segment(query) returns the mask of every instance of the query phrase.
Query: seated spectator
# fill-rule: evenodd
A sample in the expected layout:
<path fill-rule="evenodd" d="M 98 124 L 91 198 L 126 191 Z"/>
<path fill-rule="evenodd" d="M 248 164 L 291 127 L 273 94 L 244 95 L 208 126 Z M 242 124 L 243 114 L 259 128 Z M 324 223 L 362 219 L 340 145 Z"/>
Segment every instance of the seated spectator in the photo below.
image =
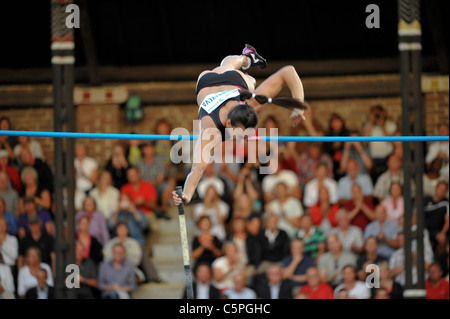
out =
<path fill-rule="evenodd" d="M 166 168 L 165 158 L 161 155 L 156 156 L 155 142 L 149 142 L 141 146 L 143 157 L 137 162 L 136 166 L 143 180 L 152 183 L 155 187 L 157 192 L 161 207 L 160 217 L 168 218 L 167 212 L 172 195 L 172 191 L 175 190 L 176 183 L 176 179 L 172 177 L 168 178 L 166 175 L 165 166 Z"/>
<path fill-rule="evenodd" d="M 75 156 L 74 163 L 76 183 L 75 203 L 75 207 L 77 210 L 82 209 L 82 204 L 86 195 L 90 190 L 94 188 L 98 181 L 98 163 L 94 158 L 87 156 L 87 150 L 85 145 L 78 142 L 75 146 Z"/>
<path fill-rule="evenodd" d="M 388 170 L 380 175 L 376 181 L 373 194 L 376 199 L 380 202 L 389 196 L 390 185 L 394 182 L 399 182 L 403 187 L 404 180 L 404 176 L 402 168 L 402 158 L 396 155 L 391 155 L 388 159 L 387 164 Z M 411 180 L 411 196 L 415 198 L 415 185 L 413 180 Z"/>
<path fill-rule="evenodd" d="M 385 209 L 387 214 L 387 219 L 391 222 L 398 225 L 398 221 L 400 217 L 404 215 L 404 199 L 402 195 L 402 185 L 398 182 L 393 182 L 390 187 L 389 195 L 380 203 Z"/>
<path fill-rule="evenodd" d="M 205 167 L 204 174 L 200 180 L 197 188 L 195 196 L 197 196 L 201 201 L 206 195 L 206 193 L 211 186 L 213 186 L 222 201 L 228 202 L 229 190 L 227 189 L 227 185 L 225 181 L 215 173 L 214 166 L 213 162 L 209 164 Z"/>
<path fill-rule="evenodd" d="M 133 265 L 126 259 L 126 249 L 121 243 L 116 243 L 112 249 L 112 260 L 101 262 L 99 270 L 98 287 L 101 291 L 101 297 L 104 299 L 131 299 L 133 291 L 136 289 L 137 285 L 136 278 Z"/>
<path fill-rule="evenodd" d="M 8 234 L 7 229 L 8 231 L 8 225 L 6 220 L 2 217 L 0 217 L 0 264 L 4 264 L 11 267 L 15 266 L 17 261 L 18 253 L 18 241 L 16 237 L 12 235 Z"/>
<path fill-rule="evenodd" d="M 272 201 L 268 203 L 265 207 L 265 214 L 273 214 L 277 215 L 279 224 L 279 228 L 283 230 L 287 233 L 289 237 L 292 237 L 300 226 L 300 220 L 304 213 L 303 208 L 300 201 L 296 197 L 289 195 L 288 188 L 286 184 L 281 182 L 275 187 L 275 195 Z"/>
<path fill-rule="evenodd" d="M 3 202 L 4 210 L 8 211 L 8 214 L 12 213 L 14 218 L 14 225 L 11 224 L 10 231 L 14 231 L 15 223 L 16 216 L 19 216 L 19 197 L 17 192 L 14 188 L 10 187 L 10 180 L 9 175 L 5 172 L 0 170 L 0 198 Z M 0 215 L 1 217 L 1 212 Z"/>
<path fill-rule="evenodd" d="M 253 203 L 253 202 L 249 194 L 243 192 L 240 196 L 236 196 L 234 202 L 232 214 L 232 218 L 242 218 L 246 219 L 254 212 L 258 215 L 258 213 L 254 211 Z"/>
<path fill-rule="evenodd" d="M 345 266 L 350 265 L 356 266 L 357 256 L 351 252 L 343 250 L 342 244 L 339 240 L 338 235 L 332 234 L 326 238 L 328 251 L 322 254 L 319 258 L 317 264 L 317 268 L 319 269 L 320 275 L 322 281 L 329 284 L 334 288 L 342 283 L 343 277 L 342 279 L 343 270 Z"/>
<path fill-rule="evenodd" d="M 434 251 L 438 253 L 443 251 L 446 237 L 448 237 L 449 221 L 449 201 L 445 194 L 448 192 L 449 187 L 446 182 L 440 182 L 436 187 L 434 195 L 431 197 L 424 197 L 425 226 L 429 233 L 431 243 Z"/>
<path fill-rule="evenodd" d="M 15 299 L 15 291 L 14 278 L 10 267 L 7 265 L 0 263 L 0 300 L 3 299 Z"/>
<path fill-rule="evenodd" d="M 358 255 L 363 252 L 364 248 L 364 243 L 363 234 L 361 230 L 357 227 L 350 224 L 350 220 L 348 214 L 342 208 L 337 215 L 337 227 L 330 232 L 338 236 L 339 240 L 342 244 L 344 250 L 352 252 Z"/>
<path fill-rule="evenodd" d="M 247 276 L 251 276 L 255 272 L 256 268 L 260 261 L 261 255 L 261 248 L 258 241 L 257 237 L 253 235 L 248 233 L 246 229 L 246 223 L 245 219 L 241 218 L 233 218 L 230 222 L 230 231 L 228 235 L 227 241 L 235 243 L 238 249 L 238 253 L 240 260 L 240 262 L 246 266 Z"/>
<path fill-rule="evenodd" d="M 255 213 L 251 213 L 248 217 L 246 221 L 246 228 L 249 233 L 253 235 L 258 236 L 262 230 L 262 223 L 261 216 L 257 213 L 253 212 Z"/>
<path fill-rule="evenodd" d="M 97 267 L 94 261 L 88 257 L 83 256 L 86 249 L 84 245 L 78 240 L 75 243 L 75 263 L 79 268 L 80 272 L 79 277 L 79 288 L 75 289 L 76 299 L 95 299 L 99 298 L 98 282 L 97 280 L 98 276 L 98 272 Z"/>
<path fill-rule="evenodd" d="M 29 218 L 28 222 L 30 230 L 30 233 L 25 236 L 19 243 L 18 257 L 17 264 L 19 270 L 24 264 L 25 254 L 27 250 L 31 247 L 38 247 L 40 250 L 41 261 L 47 265 L 51 266 L 53 272 L 56 270 L 56 262 L 55 245 L 55 241 L 53 237 L 47 233 L 41 230 L 41 221 L 38 216 L 33 216 Z"/>
<path fill-rule="evenodd" d="M 31 152 L 34 158 L 37 158 L 42 160 L 45 161 L 45 157 L 40 143 L 37 140 L 33 139 L 29 136 L 21 136 L 17 137 L 18 144 L 15 145 L 13 149 L 16 160 L 20 158 L 20 153 L 22 148 L 28 148 Z M 22 128 L 21 131 L 27 131 L 27 129 Z"/>
<path fill-rule="evenodd" d="M 265 203 L 268 203 L 275 199 L 275 190 L 278 184 L 283 183 L 287 186 L 288 195 L 297 198 L 301 198 L 301 190 L 299 180 L 295 173 L 292 170 L 282 169 L 281 165 L 276 165 L 276 171 L 272 174 L 268 174 L 263 177 L 262 184 L 262 190 L 264 195 L 264 199 Z"/>
<path fill-rule="evenodd" d="M 193 295 L 194 299 L 220 299 L 221 297 L 220 291 L 213 285 L 212 281 L 211 266 L 207 264 L 199 263 L 195 271 L 195 279 L 192 284 L 193 290 Z M 183 299 L 187 299 L 186 289 L 184 289 Z"/>
<path fill-rule="evenodd" d="M 195 236 L 192 241 L 192 247 L 191 256 L 194 261 L 194 267 L 193 265 L 194 274 L 196 269 L 199 264 L 205 264 L 211 266 L 214 260 L 219 257 L 223 255 L 222 248 L 222 241 L 216 236 L 211 233 L 212 224 L 211 219 L 207 216 L 202 216 L 197 223 L 197 226 L 200 232 L 200 233 Z"/>
<path fill-rule="evenodd" d="M 304 193 L 303 202 L 306 207 L 311 207 L 317 204 L 319 197 L 319 190 L 320 186 L 326 187 L 328 191 L 330 204 L 334 204 L 338 202 L 337 184 L 335 180 L 331 178 L 327 177 L 327 173 L 328 169 L 327 164 L 323 163 L 319 163 L 316 169 L 316 173 L 315 177 L 306 184 Z"/>
<path fill-rule="evenodd" d="M 233 216 L 240 216 L 246 218 L 254 211 L 259 213 L 262 209 L 262 202 L 260 198 L 260 194 L 257 186 L 253 183 L 251 175 L 251 170 L 247 167 L 247 163 L 241 170 L 238 176 L 238 179 L 233 194 L 233 199 L 235 204 L 235 208 L 233 211 Z"/>
<path fill-rule="evenodd" d="M 371 296 L 369 288 L 367 288 L 365 283 L 361 281 L 357 280 L 355 268 L 353 265 L 348 265 L 343 268 L 342 273 L 342 278 L 343 282 L 335 288 L 334 293 L 336 299 L 338 296 L 338 292 L 344 287 L 348 292 L 348 299 L 370 299 Z"/>
<path fill-rule="evenodd" d="M 34 216 L 38 216 L 41 221 L 41 226 L 42 232 L 46 232 L 50 235 L 54 236 L 54 226 L 53 221 L 48 211 L 44 210 L 39 210 L 37 209 L 34 197 L 25 197 L 23 201 L 24 203 L 24 213 L 19 216 L 17 223 L 18 231 L 18 235 L 19 239 L 24 238 L 26 234 L 30 234 L 30 229 L 28 223 L 29 219 Z"/>
<path fill-rule="evenodd" d="M 241 270 L 233 276 L 233 284 L 231 288 L 224 292 L 225 296 L 229 299 L 256 299 L 256 294 L 254 290 L 246 286 L 247 280 L 245 272 Z"/>
<path fill-rule="evenodd" d="M 364 125 L 362 135 L 367 136 L 392 136 L 397 131 L 397 127 L 396 123 L 388 119 L 387 110 L 380 105 L 376 105 L 371 108 L 368 122 Z M 370 155 L 372 159 L 373 163 L 372 177 L 373 181 L 377 180 L 378 176 L 386 170 L 386 162 L 389 155 L 393 152 L 394 148 L 392 142 L 370 142 L 369 145 Z"/>
<path fill-rule="evenodd" d="M 127 141 L 127 143 L 125 151 L 125 157 L 127 161 L 130 166 L 136 166 L 137 163 L 142 157 L 141 145 L 142 141 L 138 139 L 131 139 Z M 131 134 L 137 134 L 134 130 Z"/>
<path fill-rule="evenodd" d="M 360 255 L 357 260 L 357 264 L 356 269 L 359 281 L 365 281 L 370 272 L 368 272 L 367 267 L 372 264 L 378 265 L 380 263 L 384 261 L 388 261 L 388 259 L 382 256 L 377 253 L 378 247 L 378 241 L 376 237 L 367 237 L 365 241 L 364 250 L 364 254 Z"/>
<path fill-rule="evenodd" d="M 20 193 L 22 187 L 20 175 L 18 170 L 14 167 L 9 164 L 9 156 L 7 151 L 5 150 L 0 150 L 0 171 L 3 172 L 7 173 L 9 177 L 11 186 L 17 193 Z"/>
<path fill-rule="evenodd" d="M 387 293 L 388 299 L 403 299 L 403 289 L 401 285 L 393 280 L 393 278 L 389 268 L 389 261 L 382 261 L 378 264 L 379 270 L 379 282 L 380 288 L 372 289 L 372 295 L 376 300 L 380 289 L 381 290 L 385 290 Z"/>
<path fill-rule="evenodd" d="M 369 237 L 376 237 L 378 241 L 378 248 L 377 253 L 388 259 L 389 259 L 394 251 L 399 247 L 398 238 L 398 226 L 390 222 L 387 218 L 387 214 L 385 209 L 382 205 L 378 205 L 375 210 L 376 219 L 369 224 L 366 228 L 364 232 L 364 238 L 366 239 Z"/>
<path fill-rule="evenodd" d="M 324 143 L 323 148 L 324 152 L 332 158 L 333 162 L 333 177 L 337 180 L 341 177 L 340 164 L 343 153 L 344 143 L 339 141 L 334 141 L 336 142 Z M 336 113 L 332 113 L 330 117 L 328 122 L 329 126 L 328 131 L 324 134 L 327 136 L 349 136 L 349 131 L 346 127 L 344 119 L 340 115 Z"/>
<path fill-rule="evenodd" d="M 399 283 L 405 289 L 405 263 L 404 240 L 404 235 L 402 231 L 398 236 L 399 248 L 392 254 L 389 260 L 389 265 L 390 271 L 393 277 L 395 282 Z M 416 241 L 411 242 L 412 260 L 412 282 L 413 286 L 417 284 L 418 280 L 418 274 L 416 264 L 416 257 L 417 245 Z M 425 251 L 424 256 L 425 265 L 424 266 L 426 272 L 433 259 L 433 255 L 426 252 Z"/>
<path fill-rule="evenodd" d="M 19 194 L 19 210 L 22 214 L 24 210 L 24 197 L 33 197 L 37 206 L 38 210 L 43 210 L 51 212 L 52 204 L 51 194 L 49 188 L 43 184 L 39 183 L 37 171 L 32 167 L 26 167 L 22 169 L 21 174 L 22 186 L 23 184 L 22 190 Z"/>
<path fill-rule="evenodd" d="M 438 183 L 443 181 L 449 183 L 449 178 L 441 174 L 440 171 L 442 167 L 442 159 L 438 157 L 431 162 L 427 168 L 427 170 L 423 177 L 423 196 L 425 197 L 434 195 L 435 190 Z M 450 197 L 448 191 L 446 197 Z"/>
<path fill-rule="evenodd" d="M 115 244 L 118 243 L 122 244 L 126 250 L 126 258 L 134 267 L 137 278 L 139 283 L 146 281 L 153 282 L 161 282 L 155 268 L 147 255 L 143 254 L 143 246 L 138 241 L 133 238 L 129 237 L 129 232 L 127 224 L 122 222 L 117 224 L 115 231 L 116 236 L 109 240 L 103 248 L 103 252 L 104 260 L 106 261 L 113 260 L 112 251 Z"/>
<path fill-rule="evenodd" d="M 317 166 L 321 163 L 326 164 L 327 170 L 326 174 L 327 178 L 333 179 L 333 162 L 331 158 L 328 154 L 322 152 L 320 143 L 308 143 L 308 147 L 306 152 L 301 153 L 297 161 L 298 174 L 298 178 L 301 185 L 305 185 L 316 177 Z"/>
<path fill-rule="evenodd" d="M 26 293 L 30 288 L 38 286 L 37 275 L 40 269 L 44 269 L 47 273 L 47 277 L 46 282 L 48 286 L 53 286 L 53 276 L 52 271 L 49 265 L 41 262 L 41 257 L 39 248 L 35 247 L 30 247 L 27 251 L 25 257 L 25 265 L 20 269 L 18 273 L 17 284 L 18 289 L 17 292 L 20 298 L 24 298 Z"/>
<path fill-rule="evenodd" d="M 87 216 L 90 220 L 90 224 L 89 233 L 93 236 L 104 246 L 110 238 L 109 233 L 105 218 L 101 212 L 97 210 L 96 202 L 93 198 L 88 196 L 85 199 L 83 203 L 83 210 L 78 211 L 75 216 L 75 222 L 77 223 L 79 219 L 83 216 Z"/>
<path fill-rule="evenodd" d="M 124 185 L 128 183 L 127 176 L 127 171 L 130 166 L 130 164 L 127 159 L 125 155 L 125 151 L 124 147 L 120 144 L 115 144 L 112 149 L 112 154 L 110 158 L 105 165 L 104 169 L 110 172 L 112 177 L 113 185 L 116 188 L 120 190 Z"/>
<path fill-rule="evenodd" d="M 337 298 L 335 299 L 349 299 L 349 297 L 348 290 L 344 288 L 341 288 L 337 293 Z"/>
<path fill-rule="evenodd" d="M 440 158 L 442 161 L 442 167 L 440 171 L 441 175 L 442 175 L 448 179 L 449 177 L 449 140 L 444 141 L 438 141 L 434 142 L 429 145 L 425 160 L 428 167 L 436 158 Z M 448 123 L 440 123 L 438 130 L 438 135 L 443 136 L 449 136 L 449 127 Z"/>
<path fill-rule="evenodd" d="M 291 285 L 297 290 L 301 287 L 306 283 L 306 272 L 308 268 L 314 266 L 314 260 L 303 254 L 305 245 L 302 239 L 295 239 L 291 241 L 290 248 L 290 255 L 283 260 L 282 271 L 283 279 L 288 279 Z"/>
<path fill-rule="evenodd" d="M 300 288 L 299 292 L 307 294 L 308 299 L 334 299 L 333 290 L 331 286 L 327 283 L 321 282 L 320 277 L 319 270 L 314 266 L 308 268 L 306 272 L 306 284 Z"/>
<path fill-rule="evenodd" d="M 301 222 L 301 226 L 294 237 L 295 238 L 302 239 L 305 245 L 304 254 L 317 262 L 318 258 L 325 252 L 325 244 L 326 238 L 323 234 L 320 228 L 313 225 L 311 216 L 307 214 L 302 217 Z"/>
<path fill-rule="evenodd" d="M 268 299 L 293 299 L 292 290 L 292 286 L 289 281 L 290 280 L 283 279 L 282 272 L 282 268 L 278 265 L 271 265 L 268 269 L 266 273 L 266 280 L 263 281 L 256 284 L 255 290 L 257 298 Z"/>
<path fill-rule="evenodd" d="M 429 277 L 425 280 L 426 294 L 426 299 L 444 299 L 449 300 L 449 282 L 443 278 L 443 273 L 439 263 L 435 262 L 430 265 L 428 269 Z"/>
<path fill-rule="evenodd" d="M 353 159 L 348 161 L 346 175 L 339 179 L 338 184 L 338 196 L 340 204 L 344 205 L 347 201 L 351 200 L 352 196 L 352 186 L 357 183 L 361 188 L 364 197 L 368 197 L 371 198 L 373 193 L 373 184 L 371 178 L 368 174 L 364 174 L 360 173 L 359 169 L 359 165 L 357 161 Z"/>
<path fill-rule="evenodd" d="M 440 254 L 438 254 L 436 255 L 436 259 L 440 264 L 443 271 L 443 277 L 445 277 L 449 282 L 449 238 L 447 235 L 446 240 L 445 247 L 445 251 Z"/>
<path fill-rule="evenodd" d="M 7 230 L 9 235 L 17 236 L 17 221 L 16 216 L 14 213 L 6 211 L 5 203 L 4 199 L 0 197 L 0 218 L 4 219 L 6 221 L 7 225 Z"/>
<path fill-rule="evenodd" d="M 352 225 L 359 227 L 364 232 L 368 224 L 372 222 L 375 218 L 375 214 L 373 201 L 371 198 L 365 197 L 363 195 L 360 185 L 354 184 L 352 187 L 352 198 L 344 204 L 343 208 L 348 212 L 350 220 Z"/>
<path fill-rule="evenodd" d="M 328 189 L 323 185 L 319 187 L 319 195 L 318 202 L 313 206 L 309 207 L 309 212 L 312 218 L 314 226 L 319 227 L 324 235 L 327 236 L 333 228 L 337 226 L 337 221 L 336 217 L 338 212 L 340 209 L 340 205 L 337 203 L 331 204 Z"/>
<path fill-rule="evenodd" d="M 21 167 L 19 172 L 23 181 L 22 171 L 27 167 L 30 166 L 36 170 L 37 174 L 37 189 L 49 189 L 50 194 L 54 192 L 53 181 L 53 174 L 51 169 L 47 162 L 43 161 L 44 160 L 38 158 L 34 158 L 31 152 L 28 148 L 22 148 L 20 155 Z"/>
<path fill-rule="evenodd" d="M 8 155 L 13 161 L 15 160 L 15 156 L 13 150 L 14 148 L 17 144 L 17 138 L 14 136 L 9 136 L 3 135 L 1 136 L 0 137 L 0 150 L 4 150 L 7 151 Z M 10 119 L 6 116 L 4 115 L 0 117 L 0 130 L 12 130 L 12 125 Z"/>
<path fill-rule="evenodd" d="M 290 251 L 290 240 L 286 232 L 278 227 L 278 217 L 275 215 L 270 215 L 266 217 L 264 229 L 258 234 L 258 240 L 261 252 L 260 262 L 257 269 L 257 273 L 263 273 L 267 271 L 270 266 L 275 265 L 281 266 L 284 258 L 288 256 Z"/>
<path fill-rule="evenodd" d="M 76 230 L 77 228 L 77 232 L 76 239 L 82 244 L 84 248 L 83 257 L 86 258 L 90 258 L 97 266 L 103 259 L 103 255 L 102 251 L 103 247 L 101 243 L 95 237 L 90 234 L 90 219 L 86 216 L 81 216 L 78 220 Z"/>
<path fill-rule="evenodd" d="M 238 249 L 234 243 L 226 242 L 223 247 L 224 255 L 220 257 L 216 258 L 212 264 L 213 284 L 218 288 L 221 293 L 223 293 L 233 287 L 234 275 L 243 270 L 245 273 L 245 265 L 241 263 L 238 253 Z"/>
<path fill-rule="evenodd" d="M 55 299 L 55 294 L 53 286 L 49 286 L 47 282 L 47 280 L 48 274 L 46 269 L 44 268 L 39 268 L 36 275 L 37 282 L 37 286 L 30 288 L 26 291 L 24 299 Z"/>
<path fill-rule="evenodd" d="M 354 160 L 358 163 L 359 169 L 360 174 L 370 174 L 373 167 L 373 162 L 370 153 L 369 149 L 366 145 L 361 142 L 354 141 L 356 142 L 345 142 L 344 144 L 343 153 L 341 158 L 340 167 L 341 172 L 347 172 L 347 166 L 350 160 Z M 350 137 L 356 137 L 360 135 L 356 130 L 350 133 Z"/>
<path fill-rule="evenodd" d="M 145 234 L 149 228 L 148 221 L 144 214 L 132 203 L 128 194 L 124 193 L 120 193 L 119 198 L 118 208 L 107 222 L 108 228 L 111 233 L 119 223 L 123 222 L 127 224 L 130 236 L 136 240 L 145 248 Z"/>
<path fill-rule="evenodd" d="M 98 184 L 89 192 L 89 196 L 93 198 L 97 204 L 97 208 L 104 216 L 107 221 L 111 218 L 112 215 L 116 212 L 119 207 L 119 197 L 120 193 L 118 189 L 112 186 L 112 180 L 111 173 L 105 170 L 100 173 Z"/>
<path fill-rule="evenodd" d="M 145 181 L 141 178 L 138 170 L 134 167 L 130 167 L 126 173 L 128 183 L 123 186 L 119 192 L 128 194 L 131 201 L 144 215 L 147 219 L 150 230 L 150 232 L 146 239 L 146 254 L 151 255 L 154 242 L 159 235 L 159 222 L 154 212 L 157 205 L 157 193 L 153 184 Z"/>
<path fill-rule="evenodd" d="M 220 199 L 219 193 L 216 188 L 216 186 L 210 185 L 206 191 L 201 203 L 196 204 L 193 210 L 193 218 L 194 222 L 198 222 L 201 216 L 208 216 L 211 220 L 212 224 L 211 233 L 216 236 L 222 241 L 225 241 L 226 237 L 226 232 L 225 227 L 226 221 L 228 217 L 229 211 L 229 206 L 225 202 Z"/>

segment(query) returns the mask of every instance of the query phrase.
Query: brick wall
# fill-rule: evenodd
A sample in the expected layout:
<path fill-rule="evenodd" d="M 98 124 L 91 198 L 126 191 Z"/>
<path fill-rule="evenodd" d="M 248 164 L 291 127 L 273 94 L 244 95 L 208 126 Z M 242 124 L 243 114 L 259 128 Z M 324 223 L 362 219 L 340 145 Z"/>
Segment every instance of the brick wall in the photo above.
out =
<path fill-rule="evenodd" d="M 142 134 L 153 134 L 156 121 L 164 117 L 175 127 L 184 127 L 192 133 L 193 120 L 197 118 L 198 107 L 194 105 L 180 105 L 144 106 L 144 119 L 132 128 L 125 119 L 125 113 L 123 108 L 116 104 L 104 104 L 102 105 L 78 105 L 76 115 L 76 126 L 78 132 L 112 133 L 129 133 L 133 130 Z M 360 129 L 366 121 L 370 107 L 376 104 L 381 104 L 387 109 L 389 118 L 399 124 L 401 120 L 401 102 L 400 97 L 323 100 L 311 101 L 314 119 L 326 129 L 328 124 L 328 118 L 332 112 L 337 112 L 345 118 L 349 129 Z M 43 131 L 53 131 L 53 110 L 48 107 L 31 108 L 21 107 L 19 108 L 0 108 L 0 114 L 9 116 L 13 124 L 13 129 L 25 128 L 30 130 Z M 448 81 L 447 77 L 447 86 L 439 89 L 427 88 L 425 93 L 426 131 L 428 135 L 437 135 L 437 123 L 449 121 L 449 102 Z M 104 139 L 85 139 L 80 141 L 88 145 L 88 154 L 104 164 L 111 154 L 111 147 L 116 141 Z M 261 124 L 267 115 L 272 114 L 280 121 L 280 135 L 290 135 L 291 123 L 289 117 L 289 111 L 275 106 L 269 106 L 261 115 Z M 41 143 L 46 157 L 51 165 L 53 162 L 53 144 L 51 138 L 35 138 Z"/>

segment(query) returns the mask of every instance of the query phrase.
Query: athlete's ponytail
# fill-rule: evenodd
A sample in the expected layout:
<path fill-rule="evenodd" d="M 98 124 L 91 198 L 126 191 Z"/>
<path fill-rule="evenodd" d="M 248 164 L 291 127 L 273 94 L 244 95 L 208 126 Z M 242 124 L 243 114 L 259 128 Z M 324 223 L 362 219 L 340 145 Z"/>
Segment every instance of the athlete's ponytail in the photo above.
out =
<path fill-rule="evenodd" d="M 240 97 L 241 101 L 244 101 L 253 98 L 260 104 L 271 103 L 286 108 L 293 109 L 307 110 L 308 108 L 307 104 L 297 99 L 289 97 L 281 97 L 269 98 L 264 95 L 260 95 L 252 93 L 246 90 L 242 90 L 240 93 Z"/>

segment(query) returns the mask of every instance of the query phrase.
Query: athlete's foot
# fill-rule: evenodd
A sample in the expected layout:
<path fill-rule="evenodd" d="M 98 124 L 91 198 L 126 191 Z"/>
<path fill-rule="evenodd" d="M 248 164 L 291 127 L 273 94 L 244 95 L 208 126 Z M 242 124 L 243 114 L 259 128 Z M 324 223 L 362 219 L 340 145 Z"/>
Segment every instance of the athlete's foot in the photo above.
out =
<path fill-rule="evenodd" d="M 243 50 L 242 55 L 246 56 L 249 59 L 250 63 L 245 67 L 243 67 L 244 70 L 249 68 L 250 67 L 254 67 L 256 66 L 263 70 L 267 65 L 266 61 L 262 56 L 257 53 L 255 48 L 248 44 L 246 44 Z"/>

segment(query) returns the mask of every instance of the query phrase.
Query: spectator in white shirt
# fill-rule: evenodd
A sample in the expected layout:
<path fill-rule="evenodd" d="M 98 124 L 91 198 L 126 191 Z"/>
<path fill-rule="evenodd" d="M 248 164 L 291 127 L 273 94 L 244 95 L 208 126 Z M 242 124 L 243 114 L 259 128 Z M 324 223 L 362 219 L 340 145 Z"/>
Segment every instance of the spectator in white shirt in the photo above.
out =
<path fill-rule="evenodd" d="M 350 225 L 350 217 L 348 213 L 342 208 L 337 214 L 337 227 L 333 229 L 331 233 L 336 234 L 342 244 L 344 250 L 350 251 L 354 253 L 359 254 L 364 251 L 364 241 L 363 234 L 360 228 L 356 226 Z"/>
<path fill-rule="evenodd" d="M 335 288 L 334 294 L 336 299 L 338 298 L 338 292 L 342 289 L 346 289 L 348 293 L 348 299 L 370 299 L 371 296 L 369 288 L 367 288 L 365 283 L 361 281 L 357 280 L 355 267 L 352 265 L 346 265 L 342 271 L 342 275 L 343 283 L 339 285 Z"/>
<path fill-rule="evenodd" d="M 315 205 L 318 201 L 319 197 L 319 189 L 322 185 L 326 187 L 328 191 L 329 195 L 330 204 L 338 203 L 338 187 L 336 182 L 334 179 L 327 177 L 328 171 L 328 164 L 320 162 L 316 169 L 316 177 L 306 184 L 304 193 L 303 202 L 306 207 L 310 207 Z"/>
<path fill-rule="evenodd" d="M 279 219 L 279 228 L 283 230 L 287 233 L 289 237 L 292 237 L 300 226 L 300 220 L 304 213 L 303 208 L 300 201 L 295 197 L 289 195 L 288 188 L 286 184 L 281 182 L 276 186 L 274 199 L 266 205 L 266 214 L 275 214 Z"/>
<path fill-rule="evenodd" d="M 75 201 L 76 209 L 81 209 L 85 197 L 87 192 L 91 190 L 97 183 L 98 179 L 98 164 L 96 160 L 92 158 L 87 156 L 86 146 L 78 142 L 75 147 L 75 155 L 74 164 L 76 175 L 76 188 Z"/>
<path fill-rule="evenodd" d="M 286 184 L 288 188 L 288 194 L 295 197 L 300 198 L 301 190 L 299 180 L 297 175 L 293 171 L 286 169 L 282 169 L 279 162 L 276 168 L 277 168 L 274 174 L 269 174 L 264 177 L 262 181 L 262 190 L 264 195 L 264 199 L 266 203 L 267 203 L 273 200 L 275 196 L 274 190 L 281 181 Z"/>

